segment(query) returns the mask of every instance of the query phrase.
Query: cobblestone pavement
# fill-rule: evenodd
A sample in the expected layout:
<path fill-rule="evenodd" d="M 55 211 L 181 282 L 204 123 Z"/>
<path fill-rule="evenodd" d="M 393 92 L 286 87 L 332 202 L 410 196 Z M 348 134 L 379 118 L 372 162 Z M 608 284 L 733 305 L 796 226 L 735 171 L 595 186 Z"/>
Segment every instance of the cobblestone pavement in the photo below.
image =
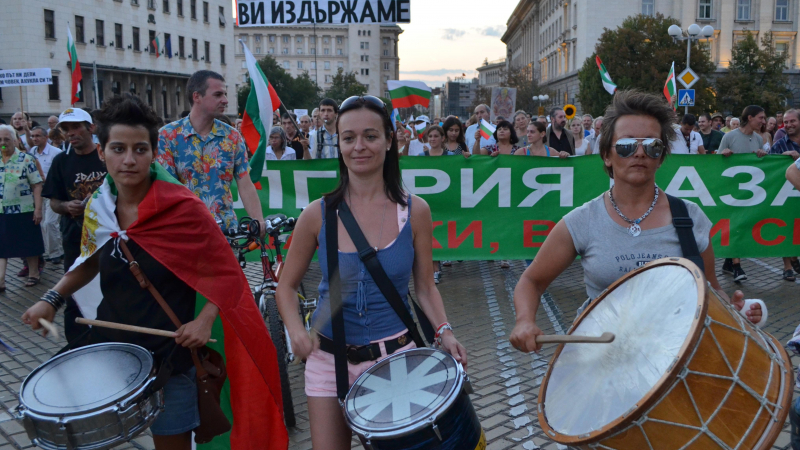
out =
<path fill-rule="evenodd" d="M 469 352 L 469 372 L 475 392 L 472 399 L 485 431 L 489 450 L 520 449 L 553 449 L 562 448 L 546 438 L 539 425 L 536 410 L 539 387 L 555 347 L 546 347 L 540 356 L 523 354 L 512 349 L 507 340 L 514 324 L 513 289 L 525 266 L 522 261 L 513 261 L 510 269 L 501 269 L 495 261 L 465 261 L 444 269 L 440 290 L 456 334 Z M 17 392 L 25 376 L 65 344 L 63 340 L 53 340 L 39 336 L 22 326 L 20 319 L 22 312 L 59 279 L 62 270 L 48 267 L 43 274 L 42 284 L 33 288 L 23 288 L 23 280 L 14 276 L 20 268 L 20 261 L 10 261 L 7 277 L 8 290 L 0 296 L 0 337 L 18 350 L 14 353 L 0 353 L 0 450 L 20 449 L 32 447 L 20 424 L 12 418 L 12 413 L 17 404 Z M 769 323 L 766 330 L 785 344 L 800 319 L 800 282 L 791 283 L 781 280 L 782 264 L 779 258 L 745 259 L 742 264 L 750 278 L 739 286 L 748 298 L 762 298 L 769 306 Z M 555 281 L 544 297 L 537 321 L 546 333 L 563 333 L 568 329 L 576 310 L 585 299 L 582 268 L 576 262 Z M 306 401 L 303 389 L 303 367 L 299 364 L 289 367 L 298 426 L 290 431 L 290 450 L 311 449 Z M 314 265 L 304 281 L 308 296 L 314 296 L 320 276 L 318 266 Z M 152 439 L 145 434 L 119 449 L 152 449 Z M 788 423 L 772 448 L 790 450 Z M 250 263 L 246 271 L 252 284 L 258 282 L 260 267 Z M 728 275 L 719 277 L 724 289 L 730 293 L 736 286 Z M 63 315 L 59 314 L 57 323 L 63 330 Z M 362 448 L 354 439 L 353 448 Z M 800 359 L 792 358 L 795 367 Z M 717 260 L 718 271 L 723 261 Z"/>

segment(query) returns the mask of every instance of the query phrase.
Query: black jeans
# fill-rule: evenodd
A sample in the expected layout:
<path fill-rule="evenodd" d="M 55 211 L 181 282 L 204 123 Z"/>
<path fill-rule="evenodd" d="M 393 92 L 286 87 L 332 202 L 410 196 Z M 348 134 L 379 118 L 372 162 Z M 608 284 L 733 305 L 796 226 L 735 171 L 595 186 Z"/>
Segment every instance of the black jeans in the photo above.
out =
<path fill-rule="evenodd" d="M 67 341 L 71 344 L 86 331 L 87 327 L 75 323 L 75 319 L 79 317 L 83 317 L 77 305 L 72 296 L 66 297 L 66 307 L 64 311 L 64 322 L 65 334 Z M 75 261 L 80 255 L 80 243 L 76 244 L 65 240 L 63 241 L 64 257 L 64 272 L 66 273 Z"/>

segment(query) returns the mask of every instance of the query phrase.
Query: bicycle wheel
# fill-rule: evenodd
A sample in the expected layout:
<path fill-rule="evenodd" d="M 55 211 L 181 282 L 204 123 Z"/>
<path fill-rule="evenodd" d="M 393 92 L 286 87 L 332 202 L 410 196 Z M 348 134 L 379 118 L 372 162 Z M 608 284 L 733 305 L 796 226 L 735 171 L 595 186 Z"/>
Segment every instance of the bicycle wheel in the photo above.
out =
<path fill-rule="evenodd" d="M 268 320 L 268 326 L 270 335 L 277 352 L 278 365 L 280 377 L 285 423 L 287 427 L 295 427 L 296 423 L 292 395 L 288 373 L 287 349 L 284 331 L 284 325 L 278 311 L 275 297 L 271 294 L 262 294 L 262 304 L 266 305 Z"/>

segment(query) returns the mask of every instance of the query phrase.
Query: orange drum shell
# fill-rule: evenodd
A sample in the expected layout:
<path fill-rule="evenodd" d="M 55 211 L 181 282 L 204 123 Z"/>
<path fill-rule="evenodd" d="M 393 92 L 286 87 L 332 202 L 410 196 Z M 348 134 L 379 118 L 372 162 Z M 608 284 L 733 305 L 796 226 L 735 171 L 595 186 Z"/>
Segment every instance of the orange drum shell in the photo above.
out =
<path fill-rule="evenodd" d="M 664 265 L 679 265 L 690 271 L 697 281 L 698 291 L 698 311 L 687 340 L 680 351 L 676 362 L 626 416 L 619 418 L 597 431 L 581 436 L 563 435 L 552 429 L 546 419 L 545 400 L 548 382 L 554 363 L 565 346 L 561 344 L 554 354 L 540 388 L 538 410 L 539 422 L 546 435 L 558 443 L 589 449 L 591 444 L 599 444 L 618 450 L 638 450 L 649 447 L 643 433 L 633 423 L 647 413 L 648 417 L 694 426 L 701 426 L 685 386 L 688 384 L 704 420 L 719 408 L 717 415 L 708 424 L 709 429 L 728 444 L 745 439 L 744 449 L 753 448 L 773 423 L 757 450 L 768 450 L 777 438 L 786 419 L 792 396 L 793 384 L 791 362 L 782 345 L 768 333 L 759 334 L 771 341 L 783 363 L 775 362 L 774 380 L 766 397 L 773 403 L 778 400 L 782 383 L 782 401 L 774 423 L 769 415 L 759 411 L 755 399 L 737 385 L 722 407 L 721 400 L 731 385 L 732 381 L 691 374 L 686 375 L 686 384 L 679 382 L 678 377 L 685 368 L 699 372 L 731 376 L 717 346 L 705 326 L 706 318 L 732 326 L 759 335 L 753 325 L 745 320 L 738 321 L 734 318 L 737 313 L 726 307 L 711 289 L 697 266 L 684 258 L 663 258 L 633 271 L 618 280 L 589 305 L 573 326 L 570 332 L 616 287 L 643 271 Z M 681 449 L 698 431 L 647 420 L 642 424 L 655 450 Z M 747 370 L 769 360 L 769 356 L 750 340 L 740 375 L 742 382 L 757 392 L 763 392 L 766 382 L 757 370 Z M 736 370 L 735 362 L 742 354 L 745 337 L 713 322 L 709 326 L 720 343 L 720 347 Z M 688 449 L 707 450 L 723 448 L 703 433 Z M 753 431 L 744 438 L 744 434 L 758 413 L 759 417 Z M 742 410 L 753 411 L 749 416 L 742 416 Z"/>

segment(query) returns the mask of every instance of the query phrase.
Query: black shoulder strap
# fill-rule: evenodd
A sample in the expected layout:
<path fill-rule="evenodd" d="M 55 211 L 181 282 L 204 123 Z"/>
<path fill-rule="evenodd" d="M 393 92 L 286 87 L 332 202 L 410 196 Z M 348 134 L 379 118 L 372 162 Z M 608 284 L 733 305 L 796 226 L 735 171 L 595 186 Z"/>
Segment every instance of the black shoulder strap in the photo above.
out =
<path fill-rule="evenodd" d="M 343 316 L 340 279 L 338 269 L 338 221 L 336 209 L 326 201 L 325 205 L 327 265 L 332 329 L 332 338 L 334 345 L 334 352 L 337 393 L 339 399 L 343 401 L 349 389 L 349 378 L 346 354 L 344 316 Z"/>
<path fill-rule="evenodd" d="M 325 130 L 324 126 L 317 130 L 316 137 L 316 159 L 321 159 L 322 149 L 323 147 L 324 135 L 323 135 Z M 338 236 L 337 234 L 337 238 L 338 240 Z M 338 252 L 338 247 L 337 250 Z"/>
<path fill-rule="evenodd" d="M 677 232 L 684 258 L 689 259 L 703 271 L 705 270 L 703 261 L 698 248 L 693 232 L 693 221 L 689 216 L 688 210 L 685 203 L 682 199 L 666 194 L 668 199 L 673 220 L 673 225 Z"/>
<path fill-rule="evenodd" d="M 411 315 L 406 308 L 397 290 L 377 259 L 377 252 L 368 243 L 346 202 L 342 201 L 339 206 L 341 220 L 358 251 L 359 257 L 366 267 L 381 292 L 407 328 L 417 346 L 421 348 L 425 346 L 418 329 Z M 429 319 L 417 309 L 418 318 L 421 324 Z"/>

